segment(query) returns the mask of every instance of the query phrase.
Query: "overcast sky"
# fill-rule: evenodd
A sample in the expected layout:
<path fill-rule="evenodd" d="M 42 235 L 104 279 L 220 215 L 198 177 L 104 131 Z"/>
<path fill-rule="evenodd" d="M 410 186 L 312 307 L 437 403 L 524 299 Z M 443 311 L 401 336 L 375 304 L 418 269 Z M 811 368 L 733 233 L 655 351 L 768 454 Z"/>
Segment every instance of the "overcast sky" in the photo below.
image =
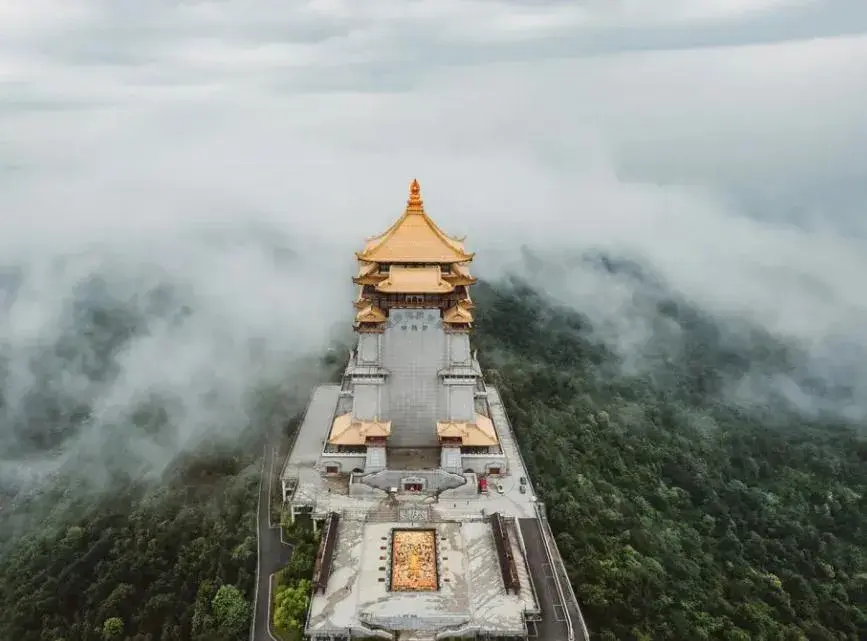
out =
<path fill-rule="evenodd" d="M 147 389 L 164 385 L 185 396 L 185 420 L 208 420 L 200 387 L 182 386 L 214 368 L 216 347 L 223 355 L 215 379 L 228 408 L 254 376 L 282 361 L 255 362 L 225 342 L 262 338 L 278 355 L 323 345 L 334 319 L 348 324 L 347 291 L 352 247 L 400 215 L 410 178 L 419 177 L 429 212 L 450 232 L 469 235 L 482 275 L 497 275 L 522 241 L 540 249 L 600 249 L 641 257 L 680 292 L 717 313 L 744 317 L 799 341 L 822 355 L 856 354 L 867 346 L 867 6 L 862 0 L 405 0 L 335 1 L 0 0 L 0 249 L 8 265 L 27 265 L 26 284 L 0 326 L 15 375 L 6 395 L 31 383 L 27 360 L 64 327 L 67 302 L 75 287 L 99 270 L 109 275 L 113 294 L 132 301 L 165 274 L 194 293 L 198 314 L 186 330 L 156 332 L 123 355 L 126 380 L 98 393 L 104 412 L 130 404 Z M 616 317 L 632 292 L 613 292 L 609 282 L 579 273 L 569 289 L 574 304 L 594 318 Z M 288 267 L 275 259 L 274 247 L 292 243 L 305 259 Z M 53 260 L 72 251 L 80 257 L 58 270 Z M 63 384 L 77 393 L 87 386 L 71 373 Z M 95 242 L 101 253 L 79 254 Z"/>

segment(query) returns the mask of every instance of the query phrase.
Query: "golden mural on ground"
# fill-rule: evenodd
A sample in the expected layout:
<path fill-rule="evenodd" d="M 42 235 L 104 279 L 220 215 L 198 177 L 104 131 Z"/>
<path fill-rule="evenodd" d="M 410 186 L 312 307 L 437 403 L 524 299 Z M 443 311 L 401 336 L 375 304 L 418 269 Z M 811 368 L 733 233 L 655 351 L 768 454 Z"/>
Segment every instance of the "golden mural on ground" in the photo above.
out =
<path fill-rule="evenodd" d="M 436 554 L 436 531 L 431 529 L 394 529 L 392 533 L 391 586 L 392 591 L 434 591 L 438 589 Z"/>

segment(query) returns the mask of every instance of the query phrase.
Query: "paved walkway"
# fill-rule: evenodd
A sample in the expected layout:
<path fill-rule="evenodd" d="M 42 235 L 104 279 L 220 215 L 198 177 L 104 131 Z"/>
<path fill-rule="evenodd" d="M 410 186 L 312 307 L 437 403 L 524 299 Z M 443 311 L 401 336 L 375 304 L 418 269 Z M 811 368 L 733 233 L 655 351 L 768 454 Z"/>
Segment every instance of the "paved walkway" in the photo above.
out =
<path fill-rule="evenodd" d="M 270 495 L 275 479 L 277 451 L 270 445 L 266 445 L 264 449 L 262 475 L 260 481 L 257 514 L 258 548 L 257 583 L 252 625 L 250 637 L 251 641 L 276 641 L 270 630 L 271 581 L 273 574 L 286 565 L 292 553 L 292 546 L 281 541 L 281 527 L 272 525 L 270 517 Z"/>
<path fill-rule="evenodd" d="M 518 520 L 525 545 L 529 569 L 532 576 L 539 602 L 542 620 L 536 623 L 535 637 L 531 632 L 531 641 L 535 638 L 539 641 L 568 641 L 568 628 L 564 610 L 555 581 L 554 573 L 544 546 L 542 533 L 537 518 L 522 518 Z"/>

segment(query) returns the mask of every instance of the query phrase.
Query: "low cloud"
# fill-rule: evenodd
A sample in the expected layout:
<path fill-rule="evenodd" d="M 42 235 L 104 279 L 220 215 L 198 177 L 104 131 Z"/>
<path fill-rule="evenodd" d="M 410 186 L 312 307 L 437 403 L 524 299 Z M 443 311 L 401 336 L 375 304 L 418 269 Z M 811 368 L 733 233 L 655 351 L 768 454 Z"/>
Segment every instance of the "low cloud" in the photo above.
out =
<path fill-rule="evenodd" d="M 676 292 L 718 316 L 756 324 L 803 347 L 823 374 L 848 377 L 867 399 L 867 294 L 867 235 L 864 220 L 867 125 L 867 9 L 850 1 L 706 3 L 664 2 L 645 12 L 636 3 L 494 2 L 306 2 L 124 2 L 39 0 L 0 8 L 0 22 L 13 28 L 0 45 L 0 225 L 6 315 L 0 323 L 5 378 L 0 437 L 8 452 L 26 452 L 28 430 L 75 420 L 79 403 L 91 409 L 72 440 L 60 438 L 44 469 L 127 436 L 136 410 L 153 400 L 165 403 L 176 432 L 160 441 L 142 427 L 128 443 L 144 469 L 158 470 L 189 444 L 213 434 L 231 438 L 250 417 L 249 393 L 306 374 L 300 358 L 321 352 L 350 321 L 352 250 L 364 236 L 381 231 L 401 212 L 407 181 L 418 175 L 429 211 L 447 231 L 469 235 L 481 275 L 495 277 L 521 262 L 521 244 L 552 254 L 601 252 L 638 259 Z M 583 267 L 560 285 L 559 294 L 591 317 L 624 354 L 641 350 L 644 326 L 632 307 L 637 285 Z M 131 327 L 126 338 L 100 336 L 84 307 L 99 304 Z M 56 413 L 33 414 L 33 389 L 56 400 Z M 110 365 L 104 378 L 86 369 L 107 355 Z M 21 469 L 10 456 L 3 470 Z"/>

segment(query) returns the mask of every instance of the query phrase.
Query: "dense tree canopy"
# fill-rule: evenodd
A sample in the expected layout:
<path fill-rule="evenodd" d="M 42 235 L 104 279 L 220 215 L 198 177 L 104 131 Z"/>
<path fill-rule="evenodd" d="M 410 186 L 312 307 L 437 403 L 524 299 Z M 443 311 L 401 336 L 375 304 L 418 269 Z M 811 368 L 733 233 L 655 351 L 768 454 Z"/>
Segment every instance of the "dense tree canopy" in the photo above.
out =
<path fill-rule="evenodd" d="M 21 538 L 0 557 L 0 638 L 22 641 L 170 641 L 236 641 L 248 635 L 256 560 L 255 511 L 259 468 L 252 457 L 212 454 L 183 461 L 158 487 L 130 483 L 83 504 L 76 501 Z"/>
<path fill-rule="evenodd" d="M 722 340 L 717 326 L 694 310 L 671 303 L 659 306 L 659 313 L 681 324 L 681 355 L 649 370 L 626 375 L 613 366 L 619 359 L 591 340 L 590 324 L 574 311 L 556 308 L 518 282 L 505 288 L 480 287 L 475 296 L 480 308 L 476 339 L 491 381 L 499 385 L 538 489 L 548 506 L 549 516 L 591 630 L 598 639 L 852 640 L 867 638 L 867 441 L 852 427 L 831 419 L 805 418 L 780 403 L 749 410 L 728 403 L 722 378 L 755 369 L 783 367 L 782 348 L 765 335 L 749 349 Z"/>
<path fill-rule="evenodd" d="M 277 573 L 272 600 L 272 624 L 274 632 L 282 639 L 289 641 L 299 639 L 303 636 L 303 630 L 309 604 L 316 554 L 320 544 L 321 530 L 314 531 L 308 518 L 301 517 L 292 522 L 287 511 L 282 513 L 283 538 L 293 542 L 293 551 L 288 564 Z"/>

